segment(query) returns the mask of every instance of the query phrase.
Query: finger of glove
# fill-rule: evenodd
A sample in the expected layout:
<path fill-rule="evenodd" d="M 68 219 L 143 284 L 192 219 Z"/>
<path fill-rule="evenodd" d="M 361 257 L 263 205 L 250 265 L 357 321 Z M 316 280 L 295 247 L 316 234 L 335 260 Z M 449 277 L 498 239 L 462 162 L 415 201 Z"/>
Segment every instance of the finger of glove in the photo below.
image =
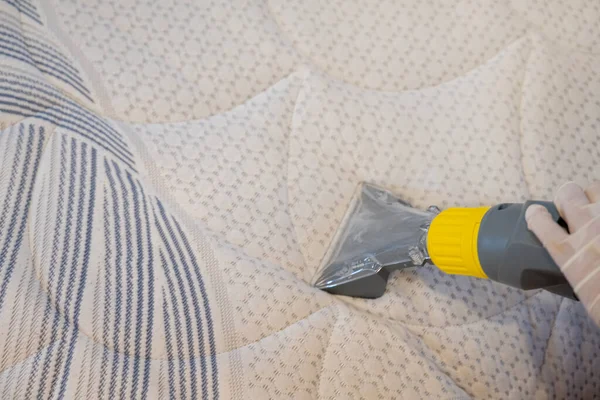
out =
<path fill-rule="evenodd" d="M 574 254 L 574 250 L 570 243 L 566 242 L 569 236 L 565 230 L 554 221 L 551 215 L 545 207 L 540 205 L 535 204 L 528 207 L 526 211 L 525 216 L 528 227 L 538 238 L 544 247 L 546 248 L 557 264 L 562 265 Z"/>
<path fill-rule="evenodd" d="M 583 189 L 580 186 L 573 182 L 569 182 L 559 188 L 556 194 L 554 202 L 558 209 L 560 214 L 568 224 L 570 233 L 576 232 L 581 227 L 587 223 L 590 217 L 589 212 L 583 208 L 590 204 L 587 196 Z"/>
<path fill-rule="evenodd" d="M 585 189 L 586 196 L 588 197 L 590 203 L 596 203 L 600 202 L 600 181 L 596 181 L 592 183 Z"/>
<path fill-rule="evenodd" d="M 585 189 L 586 195 L 591 204 L 584 206 L 584 208 L 590 216 L 595 216 L 600 215 L 600 181 L 596 181 L 591 184 Z"/>

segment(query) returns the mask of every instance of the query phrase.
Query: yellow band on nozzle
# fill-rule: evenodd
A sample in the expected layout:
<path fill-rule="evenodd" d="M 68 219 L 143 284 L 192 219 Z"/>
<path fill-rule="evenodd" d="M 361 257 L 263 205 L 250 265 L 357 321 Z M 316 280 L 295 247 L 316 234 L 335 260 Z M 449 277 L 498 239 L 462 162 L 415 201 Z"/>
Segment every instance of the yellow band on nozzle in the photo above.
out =
<path fill-rule="evenodd" d="M 476 208 L 451 208 L 443 211 L 433 219 L 428 232 L 427 247 L 429 255 L 433 263 L 441 270 L 449 274 L 467 275 L 482 278 L 487 278 L 480 264 L 478 253 L 478 234 L 481 221 L 490 207 L 480 207 Z"/>

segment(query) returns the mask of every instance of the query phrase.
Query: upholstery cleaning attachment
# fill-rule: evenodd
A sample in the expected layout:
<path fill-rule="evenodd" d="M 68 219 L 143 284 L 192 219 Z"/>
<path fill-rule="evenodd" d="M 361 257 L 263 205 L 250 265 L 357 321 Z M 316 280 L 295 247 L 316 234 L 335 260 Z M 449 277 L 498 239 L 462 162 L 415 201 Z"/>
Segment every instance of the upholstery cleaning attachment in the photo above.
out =
<path fill-rule="evenodd" d="M 449 274 L 472 276 L 478 278 L 489 279 L 524 290 L 543 289 L 569 298 L 576 299 L 572 289 L 558 267 L 533 233 L 528 230 L 525 218 L 525 212 L 528 206 L 535 203 L 545 206 L 556 221 L 566 229 L 566 225 L 552 202 L 534 201 L 500 204 L 492 207 L 452 208 L 442 211 L 433 206 L 424 211 L 416 209 L 384 189 L 368 184 L 362 184 L 358 195 L 349 210 L 342 227 L 329 254 L 328 261 L 319 271 L 314 282 L 315 286 L 334 294 L 366 298 L 377 298 L 384 294 L 389 275 L 392 271 L 432 265 Z"/>

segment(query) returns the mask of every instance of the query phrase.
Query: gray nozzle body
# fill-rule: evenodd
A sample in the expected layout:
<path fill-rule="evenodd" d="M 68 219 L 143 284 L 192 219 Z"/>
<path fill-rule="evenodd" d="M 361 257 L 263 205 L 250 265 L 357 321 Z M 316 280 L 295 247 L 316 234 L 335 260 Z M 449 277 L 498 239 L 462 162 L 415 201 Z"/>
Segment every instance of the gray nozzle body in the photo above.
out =
<path fill-rule="evenodd" d="M 557 265 L 538 239 L 527 227 L 525 216 L 526 209 L 532 204 L 539 204 L 546 207 L 556 222 L 566 227 L 553 203 L 540 201 L 530 201 L 523 203 L 511 203 L 501 204 L 493 207 L 486 213 L 481 222 L 478 237 L 478 257 L 482 268 L 488 277 L 495 281 L 525 290 L 542 289 L 573 299 L 577 299 L 571 287 Z"/>

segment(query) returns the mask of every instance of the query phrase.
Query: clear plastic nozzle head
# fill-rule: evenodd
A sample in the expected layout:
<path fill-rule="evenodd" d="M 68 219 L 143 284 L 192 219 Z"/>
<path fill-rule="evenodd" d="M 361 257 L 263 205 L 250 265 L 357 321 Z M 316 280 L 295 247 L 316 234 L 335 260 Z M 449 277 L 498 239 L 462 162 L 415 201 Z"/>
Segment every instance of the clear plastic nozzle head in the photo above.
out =
<path fill-rule="evenodd" d="M 414 208 L 389 192 L 374 185 L 362 184 L 352 206 L 350 208 L 325 264 L 317 273 L 314 282 L 315 286 L 322 289 L 335 287 L 379 273 L 382 268 L 399 269 L 423 265 L 429 260 L 426 243 L 428 226 L 440 209 L 431 208 L 427 211 L 422 211 Z"/>

